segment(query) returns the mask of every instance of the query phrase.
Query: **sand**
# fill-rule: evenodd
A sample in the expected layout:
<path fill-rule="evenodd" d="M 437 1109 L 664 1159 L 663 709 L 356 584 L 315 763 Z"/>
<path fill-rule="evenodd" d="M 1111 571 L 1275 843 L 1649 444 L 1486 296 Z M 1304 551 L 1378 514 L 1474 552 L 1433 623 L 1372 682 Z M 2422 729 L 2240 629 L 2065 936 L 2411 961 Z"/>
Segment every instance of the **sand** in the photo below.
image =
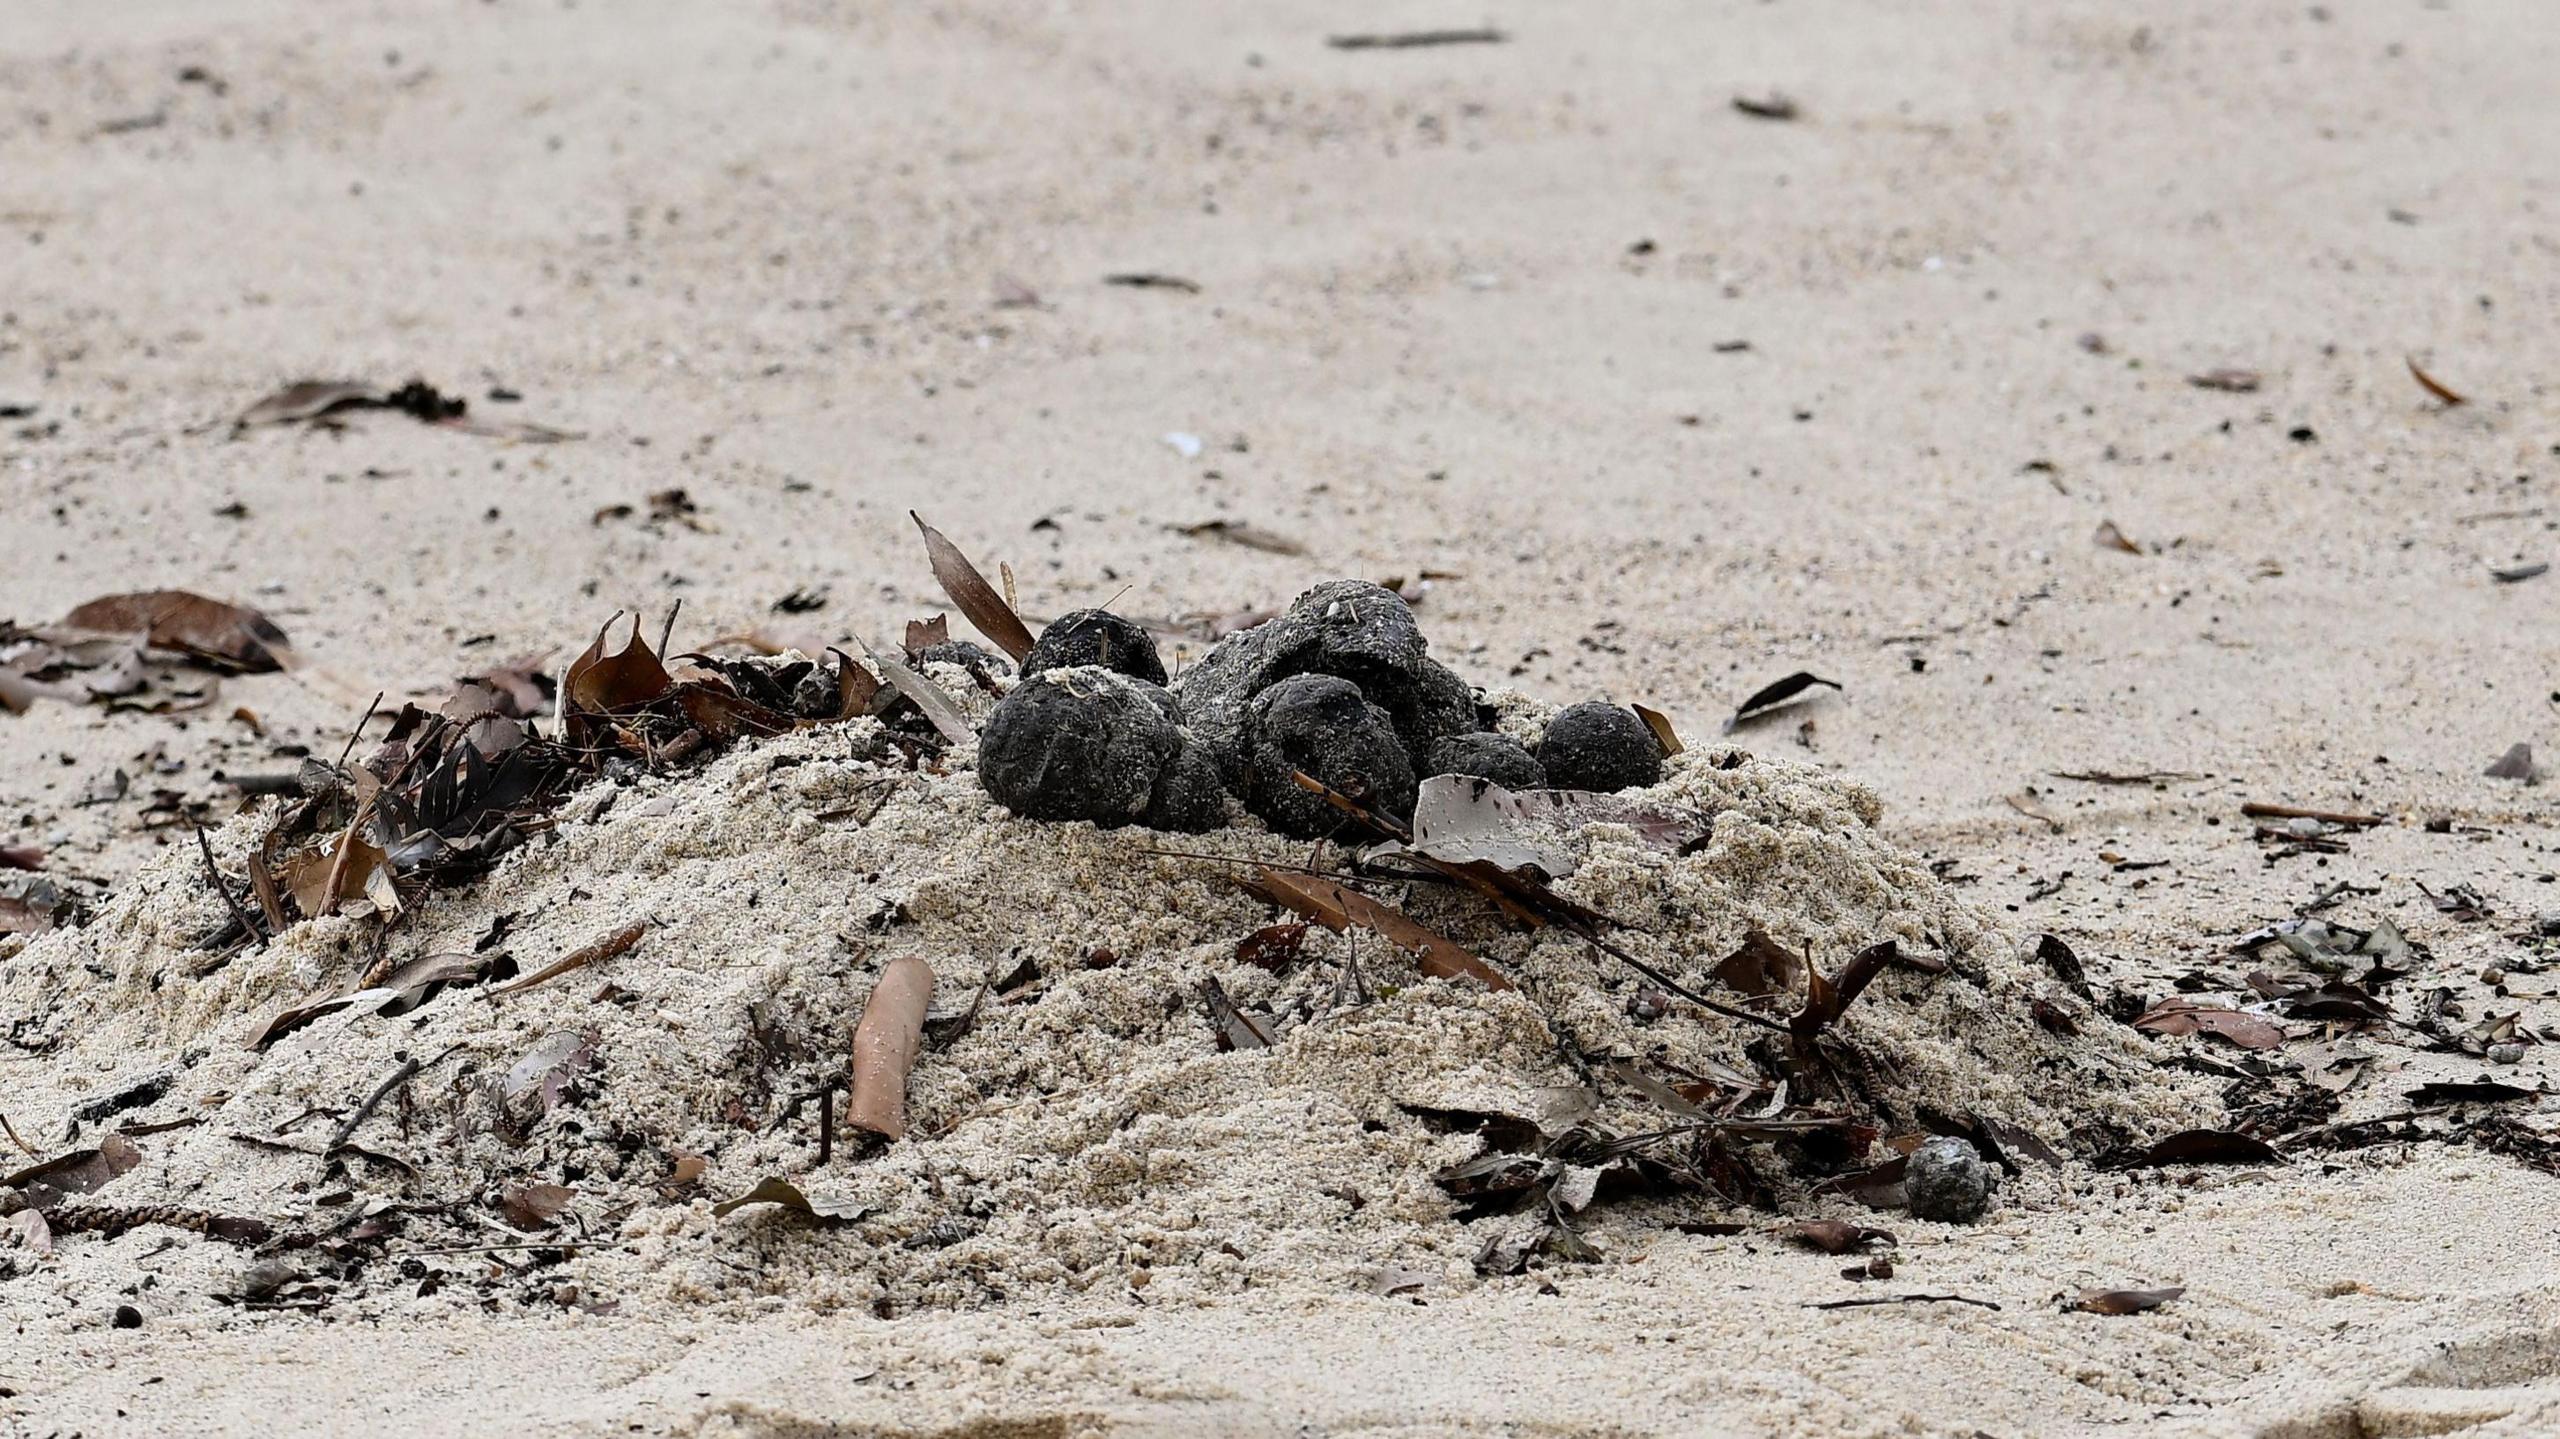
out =
<path fill-rule="evenodd" d="M 0 831 L 109 884 L 145 873 L 173 832 L 77 796 L 108 769 L 213 800 L 212 770 L 289 768 L 279 742 L 331 752 L 375 688 L 423 696 L 496 657 L 573 644 L 606 611 L 684 596 L 689 626 L 885 636 L 931 601 L 905 509 L 1022 576 L 1025 609 L 1220 614 L 1279 602 L 1320 575 L 1440 572 L 1420 616 L 1460 671 L 1547 697 L 1643 699 L 1699 735 L 1766 679 L 1812 667 L 1848 693 L 1739 742 L 1846 774 L 1880 799 L 1883 832 L 2018 930 L 2063 933 L 2103 981 L 2154 986 L 2338 882 L 2380 887 L 2340 915 L 2394 918 L 2453 977 L 2514 960 L 2531 915 L 2558 907 L 2546 795 L 2478 773 L 2518 739 L 2554 750 L 2552 577 L 2502 585 L 2490 568 L 2553 557 L 2552 74 L 2560 40 L 2532 5 L 1833 11 L 1762 4 L 1503 16 L 1505 46 L 1337 53 L 1320 38 L 1356 21 L 1304 7 L 1124 11 L 389 7 L 349 16 L 244 4 L 23 8 L 0 47 L 12 132 L 0 207 L 0 403 L 34 403 L 0 441 L 12 552 L 0 613 L 39 620 L 102 591 L 178 583 L 267 607 L 315 661 L 302 678 L 228 684 L 269 729 L 46 709 L 0 723 Z M 1666 1235 L 1556 1284 L 1290 1299 L 1237 1295 L 741 1318 L 677 1304 L 490 1315 L 104 1328 L 135 1274 L 62 1306 L 1 1286 L 0 1403 L 33 1430 L 545 1427 L 551 1432 L 1232 1432 L 2047 1433 L 2075 1428 L 2285 1434 L 2548 1430 L 2552 1182 L 2496 1157 L 2421 1146 L 2163 1187 L 2099 1178 L 1955 1238 L 1907 1233 L 1896 1287 L 2003 1303 L 1817 1312 L 1801 1303 L 1871 1293 L 1827 1258 L 1751 1239 Z M 225 417 L 307 373 L 428 379 L 587 439 L 515 448 L 372 416 L 337 434 L 225 434 Z M 2367 809 L 2393 818 L 2335 855 L 2270 860 L 2247 838 L 2244 799 Z M 2149 1317 L 2066 1315 L 2051 1297 L 2084 1284 L 2184 1282 L 2190 1295 Z M 1225 516 L 1295 537 L 1309 554 L 1274 555 L 1162 529 Z M 675 485 L 700 504 L 699 527 L 590 518 Z M 2494 921 L 2439 915 L 2418 883 L 2477 885 Z M 1778 87 L 1804 106 L 1792 125 L 1749 120 L 1726 101 Z M 2476 400 L 2446 413 L 2409 381 L 2407 354 Z M 2097 768 L 2201 775 L 2131 788 L 2052 779 Z M 1186 275 L 1200 294 L 1103 285 L 1135 269 Z M 2249 395 L 2185 384 L 2218 365 L 2264 373 Z M 1357 29 L 1484 20 L 1398 6 Z M 29 1059 L 3 1055 L 0 1093 L 34 1093 Z M 824 585 L 820 612 L 769 614 L 788 590 Z M 2151 553 L 2092 544 L 2107 519 Z M 1044 307 L 999 306 L 1008 275 Z"/>

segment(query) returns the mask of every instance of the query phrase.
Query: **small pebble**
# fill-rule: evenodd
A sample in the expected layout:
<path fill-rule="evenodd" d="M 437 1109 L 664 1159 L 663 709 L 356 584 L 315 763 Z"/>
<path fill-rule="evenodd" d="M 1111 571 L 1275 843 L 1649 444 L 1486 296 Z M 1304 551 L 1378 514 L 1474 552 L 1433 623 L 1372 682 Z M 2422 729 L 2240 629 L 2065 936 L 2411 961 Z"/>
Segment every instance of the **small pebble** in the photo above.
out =
<path fill-rule="evenodd" d="M 142 1326 L 143 1316 L 137 1308 L 131 1305 L 119 1305 L 113 1313 L 112 1326 L 117 1329 L 135 1329 Z"/>
<path fill-rule="evenodd" d="M 1942 1135 L 1925 1141 L 1909 1156 L 1905 1169 L 1905 1186 L 1909 1211 L 1917 1218 L 1949 1223 L 1971 1224 L 1988 1210 L 1993 1181 L 1992 1170 L 1970 1143 L 1960 1138 Z"/>
<path fill-rule="evenodd" d="M 2520 1064 L 2525 1056 L 2525 1045 L 2510 1042 L 2488 1045 L 2485 1056 L 2493 1064 L 2508 1066 Z"/>

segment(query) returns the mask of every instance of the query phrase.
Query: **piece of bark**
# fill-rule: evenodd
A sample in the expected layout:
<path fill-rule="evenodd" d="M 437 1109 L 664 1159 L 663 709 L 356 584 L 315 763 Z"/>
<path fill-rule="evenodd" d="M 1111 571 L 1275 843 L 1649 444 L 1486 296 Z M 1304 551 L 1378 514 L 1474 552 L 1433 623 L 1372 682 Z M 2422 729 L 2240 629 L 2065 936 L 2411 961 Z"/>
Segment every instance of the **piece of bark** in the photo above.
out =
<path fill-rule="evenodd" d="M 889 963 L 866 1001 L 853 1038 L 853 1080 L 847 1107 L 848 1126 L 894 1140 L 904 1136 L 907 1080 L 916 1057 L 934 983 L 933 969 L 922 959 L 906 955 Z"/>

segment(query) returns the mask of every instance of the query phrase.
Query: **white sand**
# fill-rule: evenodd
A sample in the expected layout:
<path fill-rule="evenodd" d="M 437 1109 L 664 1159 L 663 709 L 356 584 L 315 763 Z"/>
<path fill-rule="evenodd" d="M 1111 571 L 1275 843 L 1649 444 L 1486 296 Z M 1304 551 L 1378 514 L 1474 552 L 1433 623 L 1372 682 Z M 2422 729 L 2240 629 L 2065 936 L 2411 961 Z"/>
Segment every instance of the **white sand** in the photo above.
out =
<path fill-rule="evenodd" d="M 1648 5 L 1591 16 L 1498 14 L 1508 46 L 1375 54 L 1323 49 L 1327 31 L 1477 22 L 1478 11 L 916 9 L 472 6 L 325 13 L 272 0 L 95 8 L 38 0 L 0 36 L 0 399 L 40 406 L 0 432 L 0 496 L 13 545 L 0 612 L 32 621 L 106 590 L 179 583 L 267 606 L 319 665 L 314 679 L 230 684 L 280 739 L 330 752 L 375 687 L 410 693 L 682 592 L 688 629 L 888 633 L 929 595 L 906 507 L 1022 574 L 1025 608 L 1218 613 L 1280 601 L 1320 574 L 1445 571 L 1420 616 L 1460 672 L 1548 696 L 1647 699 L 1700 735 L 1745 691 L 1798 666 L 1847 682 L 1800 749 L 1790 723 L 1742 735 L 1755 748 L 1842 769 L 1882 798 L 1885 829 L 2021 929 L 2066 933 L 2101 980 L 2150 989 L 2338 881 L 2381 886 L 2342 917 L 2393 916 L 2454 978 L 2520 954 L 2509 934 L 2556 907 L 2548 800 L 2477 772 L 2517 739 L 2554 752 L 2555 577 L 2499 586 L 2488 567 L 2553 557 L 2556 32 L 2530 0 L 2249 9 L 2167 0 L 2088 11 Z M 1148 1291 L 874 1317 L 629 1301 L 620 1310 L 209 1323 L 157 1301 L 223 1258 L 193 1242 L 76 1291 L 0 1280 L 0 1413 L 28 1429 L 266 1432 L 280 1426 L 600 1432 L 1333 1432 L 2266 1433 L 2549 1432 L 2559 1400 L 2516 1387 L 2555 1367 L 2553 1181 L 2487 1155 L 2386 1148 L 2195 1184 L 2089 1179 L 1963 1234 L 1907 1224 L 1895 1291 L 1960 1292 L 2005 1304 L 1816 1312 L 1801 1302 L 1874 1293 L 1828 1259 L 1754 1239 L 1620 1238 L 1601 1269 L 1406 1298 L 1219 1293 L 1199 1265 Z M 181 832 L 140 832 L 138 805 L 73 806 L 100 771 L 212 796 L 209 770 L 289 767 L 245 728 L 44 709 L 0 725 L 0 837 L 52 844 L 58 868 L 121 879 Z M 512 449 L 374 416 L 345 434 L 224 436 L 218 422 L 276 383 L 316 371 L 522 390 L 524 415 L 588 432 L 572 446 Z M 2325 859 L 2262 860 L 2236 810 L 2245 797 L 2370 809 L 2401 819 Z M 2084 1284 L 2183 1283 L 2186 1299 L 2138 1319 L 2059 1314 L 2049 1299 Z M 12 1121 L 49 1145 L 64 1075 L 0 1050 Z M 679 484 L 703 506 L 704 529 L 589 523 L 596 509 Z M 1225 515 L 1299 537 L 1305 558 L 1186 540 L 1159 527 Z M 2053 770 L 2157 768 L 2208 775 L 2155 790 L 2055 782 Z M 2412 885 L 2477 884 L 2497 921 L 2442 918 Z M 1806 106 L 1787 127 L 1732 114 L 1726 97 L 1778 87 Z M 602 900 L 524 931 L 556 954 L 601 926 Z M 208 1024 L 212 993 L 161 997 L 123 1023 Z M 2405 352 L 2479 401 L 2442 414 L 2407 379 Z M 2256 395 L 2192 390 L 2181 377 L 2222 364 L 2265 371 Z M 698 961 L 772 965 L 788 945 L 757 931 Z M 1199 296 L 1101 286 L 1108 270 L 1191 276 Z M 817 615 L 768 616 L 785 590 L 831 586 Z M 2088 542 L 2103 518 L 2159 552 L 2129 557 Z M 1003 274 L 1039 289 L 1049 309 L 995 308 Z M 2379 1108 L 2420 1077 L 2416 1062 L 2356 1096 Z M 2055 831 L 2001 803 L 2032 783 Z"/>

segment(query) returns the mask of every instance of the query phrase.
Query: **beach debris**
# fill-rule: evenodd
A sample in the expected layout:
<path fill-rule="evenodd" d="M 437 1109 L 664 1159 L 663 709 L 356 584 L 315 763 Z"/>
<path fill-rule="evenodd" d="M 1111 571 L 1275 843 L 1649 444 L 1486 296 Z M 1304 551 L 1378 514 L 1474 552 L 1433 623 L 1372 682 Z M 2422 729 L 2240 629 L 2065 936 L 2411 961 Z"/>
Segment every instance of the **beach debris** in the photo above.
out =
<path fill-rule="evenodd" d="M 1742 725 L 1757 720 L 1804 695 L 1814 687 L 1827 687 L 1835 691 L 1844 690 L 1839 683 L 1805 671 L 1798 671 L 1773 682 L 1747 697 L 1724 726 L 1729 734 Z"/>
<path fill-rule="evenodd" d="M 2263 1139 L 2233 1130 L 2197 1128 L 2176 1132 L 2149 1145 L 2120 1150 L 2097 1160 L 2098 1167 L 2111 1169 L 2161 1167 L 2183 1164 L 2240 1164 L 2281 1163 L 2283 1156 Z"/>
<path fill-rule="evenodd" d="M 1714 966 L 1715 977 L 1730 988 L 1751 996 L 1791 995 L 1800 988 L 1809 969 L 1804 957 L 1780 944 L 1760 928 L 1749 929 L 1739 947 Z"/>
<path fill-rule="evenodd" d="M 631 950 L 648 933 L 649 921 L 642 920 L 630 923 L 588 944 L 575 949 L 538 971 L 492 990 L 493 995 L 512 994 L 536 987 L 560 976 L 618 956 Z"/>
<path fill-rule="evenodd" d="M 211 668 L 244 673 L 270 672 L 291 667 L 294 656 L 286 635 L 273 621 L 257 611 L 181 590 L 162 590 L 108 595 L 73 608 L 60 623 L 65 630 L 137 637 L 148 646 L 175 651 Z"/>
<path fill-rule="evenodd" d="M 2287 1036 L 2282 1026 L 2267 1018 L 2241 1010 L 2198 1002 L 2182 996 L 2162 1000 L 2132 1021 L 2133 1027 L 2147 1033 L 2168 1036 L 2204 1034 L 2247 1049 L 2266 1049 L 2282 1044 Z"/>
<path fill-rule="evenodd" d="M 532 1232 L 547 1228 L 565 1211 L 577 1196 L 577 1191 L 567 1186 L 550 1183 L 508 1185 L 499 1196 L 497 1206 L 507 1224 L 521 1232 Z"/>
<path fill-rule="evenodd" d="M 539 1113 L 548 1114 L 566 1105 L 575 1095 L 577 1084 L 597 1064 L 596 1035 L 576 1030 L 555 1030 L 543 1036 L 509 1068 L 500 1084 L 501 1095 L 511 1106 L 528 1104 Z"/>
<path fill-rule="evenodd" d="M 2190 375 L 2187 381 L 2193 387 L 2230 393 L 2254 393 L 2261 387 L 2262 379 L 2260 372 L 2247 369 L 2226 367 L 2213 369 Z"/>
<path fill-rule="evenodd" d="M 2517 742 L 2482 772 L 2486 777 L 2515 780 L 2530 785 L 2538 782 L 2540 772 L 2535 764 L 2531 745 L 2526 742 Z"/>
<path fill-rule="evenodd" d="M 2110 1316 L 2134 1315 L 2156 1309 L 2180 1297 L 2186 1291 L 2182 1285 L 2153 1289 L 2083 1289 L 2064 1307 L 2068 1310 Z"/>
<path fill-rule="evenodd" d="M 1279 555 L 1296 556 L 1306 554 L 1304 546 L 1294 539 L 1242 521 L 1217 519 L 1168 527 L 1175 532 L 1196 539 L 1214 539 L 1246 548 Z"/>
<path fill-rule="evenodd" d="M 910 517 L 923 535 L 932 569 L 938 583 L 969 623 L 1018 663 L 1033 651 L 1034 639 L 1012 606 L 1000 595 L 956 545 L 911 509 Z"/>
<path fill-rule="evenodd" d="M 2003 1307 L 1997 1302 L 1973 1298 L 1953 1293 L 1941 1294 L 1912 1294 L 1846 1299 L 1808 1304 L 1804 1307 L 1820 1310 L 1834 1310 L 1919 1303 L 1954 1303 L 1997 1311 Z"/>
<path fill-rule="evenodd" d="M 1372 931 L 1414 956 L 1423 974 L 1432 978 L 1468 978 L 1495 990 L 1511 990 L 1513 982 L 1464 947 L 1411 919 L 1405 913 L 1335 881 L 1263 866 L 1245 884 L 1251 892 L 1340 934 L 1356 926 Z"/>
<path fill-rule="evenodd" d="M 923 959 L 909 954 L 893 960 L 885 967 L 865 1003 L 853 1035 L 851 1082 L 845 1120 L 852 1129 L 894 1142 L 906 1133 L 906 1090 L 934 986 L 934 971 Z"/>
<path fill-rule="evenodd" d="M 1262 927 L 1238 942 L 1234 953 L 1238 960 L 1275 973 L 1285 972 L 1302 958 L 1310 927 L 1306 922 L 1283 922 Z"/>
<path fill-rule="evenodd" d="M 75 902 L 62 886 L 49 877 L 21 870 L 0 871 L 0 933 L 36 933 L 56 927 L 76 910 Z"/>
<path fill-rule="evenodd" d="M 2093 540 L 2099 547 L 2136 555 L 2148 553 L 2143 546 L 2129 538 L 2113 520 L 2102 520 L 2094 533 Z"/>
<path fill-rule="evenodd" d="M 1684 752 L 1686 747 L 1679 737 L 1669 717 L 1661 711 L 1636 702 L 1629 707 L 1653 732 L 1665 755 L 1676 755 Z"/>
<path fill-rule="evenodd" d="M 1779 1231 L 1781 1236 L 1829 1255 L 1840 1255 L 1871 1246 L 1893 1247 L 1898 1242 L 1893 1234 L 1883 1229 L 1864 1226 L 1837 1219 L 1811 1219 L 1792 1222 Z"/>
<path fill-rule="evenodd" d="M 2427 394 L 2438 401 L 2447 409 L 2458 407 L 2469 403 L 2467 397 L 2451 389 L 2422 368 L 2413 356 L 2404 356 L 2404 361 L 2411 376 Z"/>
<path fill-rule="evenodd" d="M 2250 801 L 2241 806 L 2242 816 L 2252 818 L 2301 819 L 2348 828 L 2363 828 L 2377 826 L 2387 822 L 2385 816 L 2302 807 L 2281 803 Z"/>
<path fill-rule="evenodd" d="M 67 1198 L 95 1192 L 138 1165 L 143 1157 L 139 1148 L 125 1136 L 109 1134 L 95 1147 L 70 1151 L 0 1177 L 0 1189 L 32 1208 L 47 1209 Z"/>
<path fill-rule="evenodd" d="M 978 776 L 989 796 L 1024 818 L 1088 821 L 1107 826 L 1135 823 L 1179 832 L 1202 832 L 1224 824 L 1223 788 L 1216 766 L 1177 719 L 1179 708 L 1172 696 L 1160 687 L 1093 664 L 1044 670 L 1024 678 L 994 707 L 979 745 Z"/>
<path fill-rule="evenodd" d="M 1202 977 L 1198 986 L 1219 1051 L 1231 1051 L 1268 1049 L 1276 1043 L 1269 1019 L 1236 1005 L 1215 977 Z"/>
<path fill-rule="evenodd" d="M 1478 777 L 1513 791 L 1539 790 L 1547 787 L 1547 776 L 1533 754 L 1517 740 L 1493 730 L 1441 736 L 1428 749 L 1423 766 L 1432 776 Z"/>
<path fill-rule="evenodd" d="M 2552 566 L 2547 562 L 2533 562 L 2513 566 L 2494 568 L 2490 571 L 2493 581 L 2504 584 L 2518 583 L 2538 577 L 2548 572 Z"/>
<path fill-rule="evenodd" d="M 1923 1142 L 1908 1155 L 1903 1178 L 1907 1207 L 1915 1217 L 1944 1223 L 1969 1224 L 1978 1221 L 1988 1209 L 1993 1181 L 1993 1171 L 1967 1139 L 1939 1135 Z"/>
<path fill-rule="evenodd" d="M 1192 280 L 1174 275 L 1156 272 L 1115 272 L 1104 276 L 1103 284 L 1120 287 L 1169 290 L 1186 294 L 1196 294 L 1202 292 L 1202 285 Z"/>
<path fill-rule="evenodd" d="M 1666 751 L 1650 726 L 1630 709 L 1596 700 L 1566 706 L 1552 717 L 1535 755 L 1551 787 L 1611 793 L 1660 783 Z"/>
<path fill-rule="evenodd" d="M 1090 608 L 1071 611 L 1051 621 L 1019 660 L 1021 675 L 1026 678 L 1053 669 L 1090 665 L 1099 666 L 1157 686 L 1166 685 L 1168 677 L 1154 636 L 1144 627 L 1107 610 Z"/>
<path fill-rule="evenodd" d="M 1763 95 L 1736 94 L 1731 99 L 1732 108 L 1738 112 L 1757 119 L 1776 121 L 1791 121 L 1799 117 L 1799 107 L 1796 101 L 1781 92 L 1771 91 Z"/>
<path fill-rule="evenodd" d="M 1180 431 L 1171 431 L 1162 435 L 1162 441 L 1182 458 L 1188 460 L 1197 459 L 1204 449 L 1203 441 L 1196 434 Z"/>
<path fill-rule="evenodd" d="M 1279 833 L 1296 838 L 1325 838 L 1339 830 L 1347 821 L 1322 798 L 1299 785 L 1294 776 L 1305 773 L 1330 788 L 1356 797 L 1386 813 L 1401 817 L 1411 815 L 1418 789 L 1410 758 L 1389 714 L 1350 680 L 1313 673 L 1289 676 L 1260 691 L 1249 704 L 1246 715 L 1243 798 L 1247 807 Z"/>
<path fill-rule="evenodd" d="M 1489 27 L 1479 27 L 1328 35 L 1324 43 L 1330 48 L 1355 51 L 1364 50 L 1423 48 L 1462 45 L 1505 43 L 1510 37 L 1505 31 Z"/>
<path fill-rule="evenodd" d="M 817 1224 L 839 1224 L 854 1221 L 870 1212 L 869 1207 L 849 1197 L 809 1194 L 797 1184 L 779 1176 L 768 1176 L 740 1195 L 714 1204 L 711 1211 L 715 1217 L 725 1217 L 743 1208 L 762 1205 L 777 1206 Z"/>
<path fill-rule="evenodd" d="M 309 422 L 318 423 L 348 411 L 383 409 L 398 411 L 425 423 L 482 436 L 514 441 L 546 443 L 581 438 L 576 434 L 524 421 L 493 421 L 470 415 L 467 400 L 446 394 L 419 378 L 395 388 L 387 389 L 356 381 L 307 380 L 291 383 L 253 403 L 234 420 L 234 433 L 268 425 Z"/>

